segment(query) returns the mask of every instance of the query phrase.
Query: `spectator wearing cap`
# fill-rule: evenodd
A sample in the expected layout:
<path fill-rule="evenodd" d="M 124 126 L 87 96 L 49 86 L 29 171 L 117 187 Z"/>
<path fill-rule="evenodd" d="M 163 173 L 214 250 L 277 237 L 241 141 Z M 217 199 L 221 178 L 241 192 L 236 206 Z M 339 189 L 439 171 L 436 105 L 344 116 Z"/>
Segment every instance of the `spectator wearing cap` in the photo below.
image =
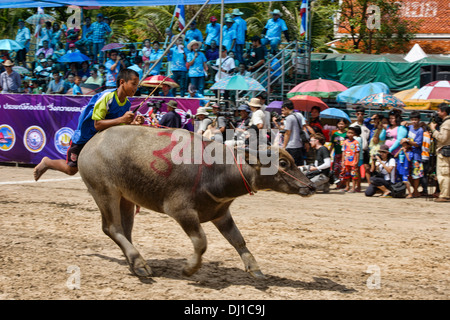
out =
<path fill-rule="evenodd" d="M 203 133 L 207 130 L 209 125 L 212 124 L 212 120 L 208 117 L 209 113 L 207 112 L 205 107 L 199 107 L 197 110 L 195 117 L 194 131 L 199 134 L 203 135 Z"/>
<path fill-rule="evenodd" d="M 195 85 L 190 84 L 188 88 L 188 98 L 192 98 L 203 99 L 204 97 L 205 96 L 199 93 L 198 93 L 197 89 L 195 86 Z M 204 106 L 210 101 L 206 100 L 199 100 L 200 102 L 200 106 Z"/>
<path fill-rule="evenodd" d="M 201 95 L 205 94 L 204 93 L 205 79 L 205 73 L 208 69 L 206 57 L 205 57 L 204 53 L 199 51 L 200 45 L 201 47 L 201 42 L 193 40 L 188 44 L 187 49 L 190 51 L 187 55 L 187 63 L 189 66 L 188 76 L 190 81 L 198 90 Z"/>
<path fill-rule="evenodd" d="M 179 84 L 180 92 L 180 96 L 183 97 L 185 96 L 187 87 L 187 76 L 188 72 L 186 66 L 187 58 L 186 51 L 183 44 L 184 40 L 180 37 L 177 41 L 177 45 L 169 49 L 168 55 L 168 59 L 171 63 L 171 70 L 173 75 L 172 78 L 175 82 Z M 175 87 L 172 92 L 175 97 L 177 90 Z"/>
<path fill-rule="evenodd" d="M 45 40 L 41 43 L 43 43 L 43 47 L 36 51 L 36 56 L 39 56 L 40 53 L 44 53 L 45 58 L 51 58 L 54 52 L 54 50 L 50 47 L 49 46 L 49 42 L 48 40 Z"/>
<path fill-rule="evenodd" d="M 12 68 L 14 64 L 11 60 L 7 60 L 3 63 L 3 68 L 4 66 L 5 70 L 0 76 L 0 84 L 2 89 L 1 93 L 18 93 L 21 85 L 21 79 L 20 74 L 13 70 Z"/>
<path fill-rule="evenodd" d="M 247 105 L 240 105 L 237 110 L 239 111 L 240 118 L 237 122 L 235 126 L 235 130 L 234 139 L 235 140 L 237 145 L 240 145 L 244 143 L 246 138 L 248 138 L 247 128 L 248 129 L 249 128 L 250 120 L 251 120 L 250 115 L 251 111 L 249 106 Z"/>
<path fill-rule="evenodd" d="M 25 68 L 26 66 L 26 54 L 29 50 L 30 40 L 31 39 L 30 30 L 26 27 L 23 19 L 19 19 L 18 22 L 18 28 L 17 33 L 15 39 L 16 42 L 23 46 L 23 49 L 17 51 L 16 56 L 16 61 L 17 63 L 21 63 Z"/>
<path fill-rule="evenodd" d="M 371 174 L 370 183 L 368 187 L 365 191 L 365 196 L 373 196 L 379 190 L 383 193 L 382 197 L 388 197 L 391 192 L 391 187 L 394 182 L 395 184 L 395 172 L 396 162 L 392 155 L 389 151 L 389 147 L 386 145 L 381 145 L 379 151 L 379 155 L 374 155 L 374 161 L 372 161 L 370 170 Z"/>
<path fill-rule="evenodd" d="M 175 100 L 171 100 L 166 104 L 168 112 L 162 116 L 162 117 L 158 122 L 159 125 L 164 127 L 175 128 L 182 128 L 181 117 L 176 111 L 177 106 L 177 102 Z"/>
<path fill-rule="evenodd" d="M 217 132 L 215 132 L 215 136 L 214 140 L 218 142 L 223 143 L 226 132 L 227 124 L 227 122 L 224 116 L 219 115 L 220 110 L 220 106 L 214 103 L 212 106 L 212 113 L 216 116 L 215 125 Z"/>
<path fill-rule="evenodd" d="M 66 53 L 67 54 L 73 53 L 80 52 L 76 47 L 77 46 L 73 43 L 71 43 L 70 45 L 69 43 L 69 48 Z"/>
<path fill-rule="evenodd" d="M 215 41 L 216 44 L 220 42 L 220 33 L 221 25 L 217 23 L 217 19 L 214 15 L 210 17 L 210 22 L 206 27 L 206 36 L 205 43 L 209 48 L 211 45 L 211 41 Z"/>
<path fill-rule="evenodd" d="M 233 51 L 236 43 L 237 35 L 236 31 L 236 27 L 234 27 L 234 21 L 231 17 L 227 17 L 225 21 L 225 26 L 223 27 L 222 46 L 226 47 L 228 52 Z"/>
<path fill-rule="evenodd" d="M 105 40 L 108 34 L 112 31 L 109 25 L 104 21 L 104 16 L 100 12 L 97 16 L 97 21 L 91 24 L 91 31 L 88 31 L 87 36 L 89 36 L 92 41 L 94 59 L 94 63 L 98 63 L 99 55 L 100 53 L 100 61 L 103 61 L 103 53 L 101 50 L 105 44 Z"/>
<path fill-rule="evenodd" d="M 283 32 L 288 42 L 290 41 L 287 25 L 284 20 L 281 18 L 282 14 L 279 9 L 275 9 L 275 10 L 271 12 L 272 18 L 268 20 L 263 30 L 261 37 L 261 42 L 263 46 L 270 44 L 271 52 L 275 55 L 278 49 L 278 46 L 281 42 L 281 35 Z"/>
<path fill-rule="evenodd" d="M 200 42 L 200 46 L 203 42 L 203 35 L 201 31 L 197 28 L 197 24 L 196 21 L 194 21 L 190 24 L 189 29 L 186 33 L 185 38 L 185 47 L 186 47 L 190 50 L 188 46 L 188 44 L 195 40 L 195 41 Z"/>
<path fill-rule="evenodd" d="M 236 37 L 237 35 L 236 41 L 235 48 L 234 50 L 236 55 L 236 59 L 240 62 L 244 62 L 243 53 L 243 51 L 245 44 L 247 32 L 247 22 L 241 17 L 244 13 L 242 12 L 238 9 L 234 9 L 231 14 L 236 26 Z"/>

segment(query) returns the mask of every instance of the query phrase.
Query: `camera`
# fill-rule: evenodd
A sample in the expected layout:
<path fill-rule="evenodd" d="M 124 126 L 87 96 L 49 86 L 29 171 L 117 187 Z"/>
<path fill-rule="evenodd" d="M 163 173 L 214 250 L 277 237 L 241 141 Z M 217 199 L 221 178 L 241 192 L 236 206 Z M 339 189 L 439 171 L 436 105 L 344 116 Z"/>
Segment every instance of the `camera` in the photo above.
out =
<path fill-rule="evenodd" d="M 219 112 L 218 112 L 217 116 L 222 116 L 227 118 L 232 117 L 234 117 L 234 112 L 226 111 L 221 111 Z"/>
<path fill-rule="evenodd" d="M 272 112 L 271 115 L 272 119 L 273 118 L 275 117 L 277 122 L 279 122 L 284 118 L 276 112 Z"/>
<path fill-rule="evenodd" d="M 433 113 L 430 117 L 430 123 L 435 123 L 437 124 L 437 128 L 439 128 L 443 121 L 441 117 L 440 118 L 438 114 L 436 113 L 438 112 L 433 112 Z"/>
<path fill-rule="evenodd" d="M 163 101 L 157 100 L 155 101 L 148 101 L 147 103 L 147 107 L 149 108 L 153 108 L 154 112 L 156 112 L 160 110 L 162 106 Z"/>

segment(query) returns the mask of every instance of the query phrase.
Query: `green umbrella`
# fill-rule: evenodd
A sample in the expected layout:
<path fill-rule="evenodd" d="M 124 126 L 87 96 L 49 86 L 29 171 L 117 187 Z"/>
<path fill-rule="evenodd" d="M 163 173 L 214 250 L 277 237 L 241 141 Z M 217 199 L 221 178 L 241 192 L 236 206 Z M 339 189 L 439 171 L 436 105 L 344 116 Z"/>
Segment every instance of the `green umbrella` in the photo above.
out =
<path fill-rule="evenodd" d="M 209 90 L 232 90 L 253 91 L 266 91 L 266 89 L 256 80 L 250 77 L 246 77 L 239 75 L 235 75 L 235 76 L 223 78 L 216 82 Z"/>

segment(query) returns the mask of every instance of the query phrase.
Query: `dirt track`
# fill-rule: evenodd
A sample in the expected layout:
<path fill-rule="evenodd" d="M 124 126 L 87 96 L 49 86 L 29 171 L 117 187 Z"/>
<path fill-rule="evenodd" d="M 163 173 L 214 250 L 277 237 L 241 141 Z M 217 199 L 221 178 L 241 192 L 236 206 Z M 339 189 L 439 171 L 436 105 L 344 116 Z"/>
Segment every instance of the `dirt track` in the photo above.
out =
<path fill-rule="evenodd" d="M 191 279 L 181 275 L 181 269 L 193 250 L 190 240 L 176 223 L 164 215 L 143 209 L 136 219 L 133 237 L 135 245 L 155 272 L 155 278 L 143 280 L 131 275 L 119 247 L 101 231 L 100 213 L 79 176 L 68 180 L 64 174 L 48 171 L 39 182 L 15 183 L 32 180 L 32 169 L 0 166 L 0 226 L 0 299 L 225 299 L 419 299 L 450 299 L 450 224 L 450 205 L 433 203 L 424 199 L 391 199 L 367 198 L 362 194 L 318 194 L 307 199 L 267 191 L 237 199 L 231 209 L 236 222 L 261 268 L 268 278 L 264 281 L 252 279 L 243 269 L 243 265 L 237 253 L 210 223 L 203 225 L 208 239 L 208 249 L 204 256 L 203 266 Z M 80 288 L 72 290 L 68 288 L 79 283 L 72 281 L 79 270 Z M 49 179 L 66 179 L 61 181 L 45 181 Z"/>

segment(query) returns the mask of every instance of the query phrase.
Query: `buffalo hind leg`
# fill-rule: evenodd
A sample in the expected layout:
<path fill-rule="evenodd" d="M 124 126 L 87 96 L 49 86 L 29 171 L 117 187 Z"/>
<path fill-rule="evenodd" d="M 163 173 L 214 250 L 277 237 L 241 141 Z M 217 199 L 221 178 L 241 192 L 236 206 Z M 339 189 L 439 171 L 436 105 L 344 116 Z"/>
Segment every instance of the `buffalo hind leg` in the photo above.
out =
<path fill-rule="evenodd" d="M 203 228 L 202 228 L 198 219 L 198 215 L 196 211 L 192 209 L 188 209 L 183 211 L 183 213 L 174 215 L 170 214 L 180 225 L 192 241 L 194 248 L 194 253 L 188 260 L 187 264 L 183 270 L 183 274 L 187 276 L 193 275 L 201 266 L 203 253 L 206 251 L 207 245 L 207 240 Z"/>
<path fill-rule="evenodd" d="M 248 249 L 245 241 L 242 235 L 236 225 L 233 219 L 229 210 L 228 210 L 226 214 L 212 221 L 217 228 L 221 233 L 238 252 L 245 266 L 245 270 L 250 273 L 253 277 L 258 278 L 265 278 L 264 274 L 260 270 L 259 266 L 254 257 Z"/>
<path fill-rule="evenodd" d="M 102 228 L 105 234 L 109 236 L 122 250 L 129 264 L 131 271 L 136 275 L 140 277 L 149 277 L 153 275 L 151 269 L 135 247 L 131 244 L 131 231 L 133 223 L 129 217 L 134 215 L 134 205 L 128 201 L 122 198 L 119 194 L 98 196 L 91 192 L 102 214 Z"/>

